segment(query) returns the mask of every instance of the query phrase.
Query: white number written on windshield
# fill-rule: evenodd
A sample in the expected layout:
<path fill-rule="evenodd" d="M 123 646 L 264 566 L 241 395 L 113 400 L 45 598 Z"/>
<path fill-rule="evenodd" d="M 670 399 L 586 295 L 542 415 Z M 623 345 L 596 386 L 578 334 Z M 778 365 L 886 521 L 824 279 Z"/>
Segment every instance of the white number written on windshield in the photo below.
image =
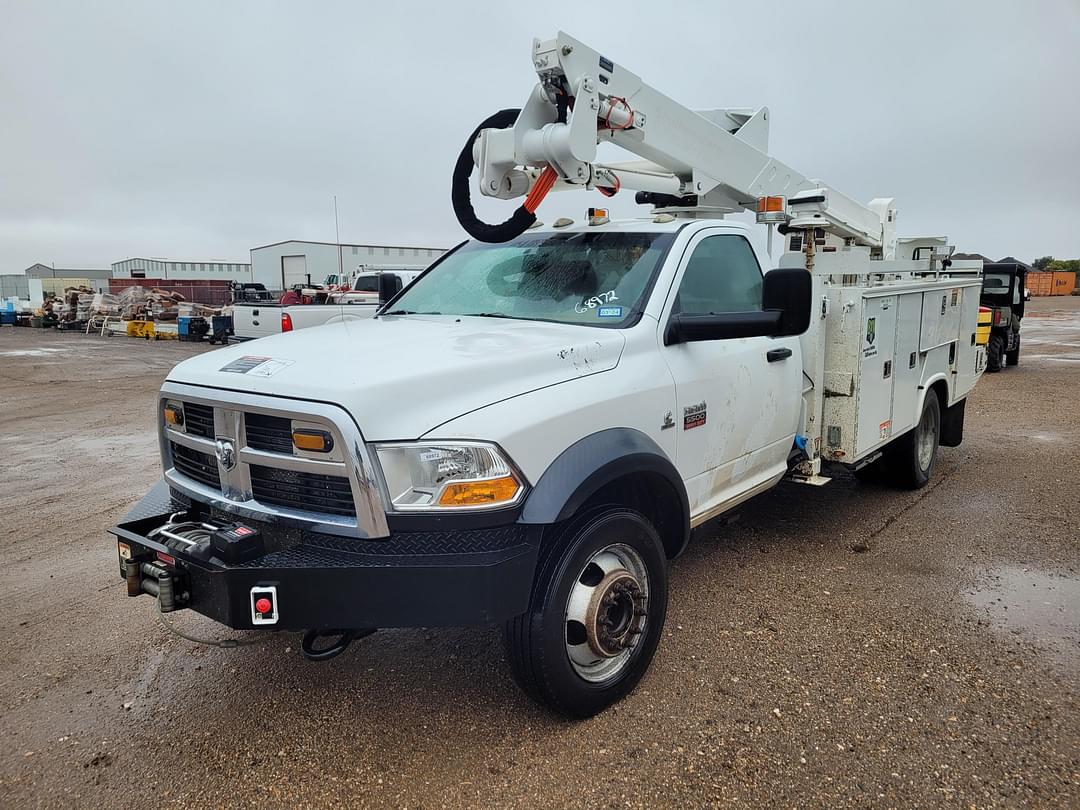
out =
<path fill-rule="evenodd" d="M 585 313 L 601 305 L 611 303 L 619 300 L 614 290 L 611 290 L 594 296 L 579 303 L 575 304 L 575 311 L 578 313 Z"/>

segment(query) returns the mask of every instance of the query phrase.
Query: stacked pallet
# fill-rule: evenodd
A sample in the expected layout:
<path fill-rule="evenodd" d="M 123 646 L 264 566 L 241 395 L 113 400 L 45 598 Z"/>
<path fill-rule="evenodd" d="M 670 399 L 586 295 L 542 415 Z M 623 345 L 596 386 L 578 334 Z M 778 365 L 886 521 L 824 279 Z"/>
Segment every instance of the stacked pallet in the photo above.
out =
<path fill-rule="evenodd" d="M 140 286 L 128 286 L 118 293 L 99 293 L 94 295 L 90 309 L 93 314 L 99 316 L 119 317 L 125 320 L 152 320 L 166 322 L 175 321 L 178 317 L 192 315 L 212 316 L 219 313 L 221 309 L 187 301 L 180 292 L 154 288 L 148 288 Z"/>

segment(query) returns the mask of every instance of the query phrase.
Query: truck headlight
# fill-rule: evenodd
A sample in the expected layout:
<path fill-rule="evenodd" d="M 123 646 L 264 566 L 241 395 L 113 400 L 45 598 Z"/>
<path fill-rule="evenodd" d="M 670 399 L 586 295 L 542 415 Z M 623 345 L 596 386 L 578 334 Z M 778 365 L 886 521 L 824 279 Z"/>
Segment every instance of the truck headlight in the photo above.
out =
<path fill-rule="evenodd" d="M 522 480 L 498 448 L 491 444 L 464 442 L 422 442 L 418 443 L 378 445 L 376 449 L 394 510 L 433 510 L 463 508 L 489 508 L 512 505 L 521 497 L 524 487 Z"/>

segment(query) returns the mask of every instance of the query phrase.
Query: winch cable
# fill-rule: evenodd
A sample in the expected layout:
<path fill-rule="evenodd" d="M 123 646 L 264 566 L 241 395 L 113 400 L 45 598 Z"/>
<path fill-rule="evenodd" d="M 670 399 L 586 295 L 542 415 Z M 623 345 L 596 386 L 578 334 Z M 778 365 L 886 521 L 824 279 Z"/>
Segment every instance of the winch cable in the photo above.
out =
<path fill-rule="evenodd" d="M 251 638 L 212 639 L 196 637 L 181 630 L 168 622 L 162 610 L 160 601 L 156 600 L 158 618 L 163 626 L 170 632 L 186 640 L 194 643 L 226 649 L 230 649 L 268 641 L 270 636 L 257 635 Z"/>
<path fill-rule="evenodd" d="M 499 224 L 485 223 L 478 218 L 471 202 L 470 178 L 474 167 L 473 146 L 481 131 L 488 128 L 501 129 L 510 128 L 516 121 L 521 109 L 504 109 L 490 116 L 481 123 L 468 139 L 455 165 L 452 180 L 451 202 L 456 216 L 464 231 L 477 240 L 490 243 L 500 243 L 508 241 L 522 234 L 536 222 L 535 210 L 559 178 L 552 166 L 545 167 L 522 205 L 518 207 L 510 218 Z"/>

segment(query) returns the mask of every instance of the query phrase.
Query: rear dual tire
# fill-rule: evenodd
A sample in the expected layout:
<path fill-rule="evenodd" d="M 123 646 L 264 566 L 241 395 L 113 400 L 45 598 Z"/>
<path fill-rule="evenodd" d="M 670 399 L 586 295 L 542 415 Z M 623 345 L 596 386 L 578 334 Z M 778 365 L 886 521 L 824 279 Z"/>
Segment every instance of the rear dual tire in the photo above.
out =
<path fill-rule="evenodd" d="M 925 397 L 919 420 L 915 427 L 885 447 L 881 458 L 855 472 L 856 477 L 864 481 L 890 484 L 907 489 L 918 489 L 926 486 L 932 475 L 939 445 L 942 419 L 941 404 L 936 393 L 929 391 Z"/>
<path fill-rule="evenodd" d="M 619 507 L 608 507 L 572 520 L 556 530 L 543 549 L 528 612 L 506 622 L 504 635 L 510 664 L 517 684 L 532 698 L 559 713 L 576 718 L 591 717 L 631 692 L 648 668 L 662 634 L 667 604 L 667 565 L 663 545 L 654 526 L 639 512 Z"/>

